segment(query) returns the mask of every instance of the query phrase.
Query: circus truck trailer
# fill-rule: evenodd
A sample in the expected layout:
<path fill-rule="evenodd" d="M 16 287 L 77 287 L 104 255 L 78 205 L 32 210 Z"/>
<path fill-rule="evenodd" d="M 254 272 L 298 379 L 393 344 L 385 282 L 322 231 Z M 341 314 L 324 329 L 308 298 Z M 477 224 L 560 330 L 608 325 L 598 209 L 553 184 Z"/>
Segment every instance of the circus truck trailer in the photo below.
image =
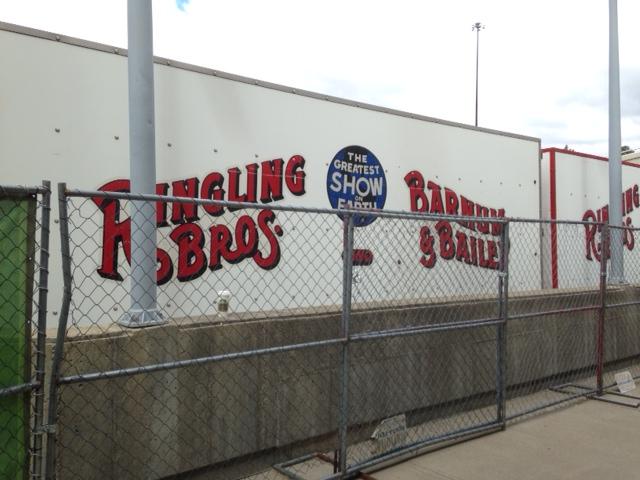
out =
<path fill-rule="evenodd" d="M 497 270 L 500 224 L 490 220 L 502 217 L 540 218 L 540 142 L 537 138 L 470 126 L 282 86 L 162 58 L 155 58 L 155 88 L 157 193 L 164 195 L 322 209 L 354 208 L 456 215 L 487 218 L 476 222 L 416 222 L 403 230 L 398 223 L 365 217 L 355 225 L 355 247 L 362 257 L 356 273 L 360 301 L 401 300 L 444 294 L 472 294 L 468 281 L 478 272 Z M 8 24 L 0 24 L 0 47 L 4 64 L 0 72 L 0 112 L 2 183 L 30 185 L 45 179 L 66 183 L 68 189 L 128 191 L 129 169 L 126 50 Z M 316 271 L 301 264 L 301 256 L 317 258 L 316 265 L 340 263 L 343 225 L 338 215 L 325 215 L 321 221 L 309 214 L 179 204 L 168 202 L 157 207 L 158 247 L 164 252 L 158 274 L 159 302 L 168 316 L 185 314 L 178 297 L 204 315 L 215 311 L 215 303 L 205 295 L 189 296 L 195 292 L 231 292 L 231 310 L 246 311 L 340 304 L 341 271 Z M 100 322 L 116 322 L 128 302 L 127 202 L 72 198 L 69 203 L 72 251 L 81 267 L 75 272 L 76 298 L 101 288 L 112 293 L 101 299 Z M 512 264 L 511 289 L 534 290 L 541 288 L 541 254 L 535 226 L 526 235 Z M 60 243 L 57 235 L 52 235 L 52 303 L 61 297 Z M 322 295 L 310 291 L 294 300 L 287 292 L 297 288 L 290 279 L 304 277 L 306 285 L 324 286 Z M 181 252 L 196 235 L 201 245 L 197 252 Z M 405 291 L 407 275 L 417 280 L 412 292 Z M 258 294 L 249 294 L 242 288 L 249 283 Z M 51 218 L 58 218 L 56 201 Z M 374 283 L 384 282 L 389 287 L 377 288 Z M 74 318 L 80 323 L 97 319 Z"/>
<path fill-rule="evenodd" d="M 588 222 L 582 225 L 552 224 L 543 230 L 543 253 L 542 275 L 543 287 L 556 289 L 577 288 L 592 288 L 598 285 L 600 277 L 601 245 L 601 229 L 598 224 L 609 222 L 608 158 L 569 149 L 546 148 L 542 150 L 541 171 L 541 194 L 542 218 L 552 220 Z M 625 281 L 638 282 L 632 267 L 635 263 L 634 254 L 637 250 L 635 229 L 640 225 L 640 164 L 622 159 L 622 225 L 628 227 L 623 233 L 623 253 L 624 263 L 629 266 L 625 274 Z"/>

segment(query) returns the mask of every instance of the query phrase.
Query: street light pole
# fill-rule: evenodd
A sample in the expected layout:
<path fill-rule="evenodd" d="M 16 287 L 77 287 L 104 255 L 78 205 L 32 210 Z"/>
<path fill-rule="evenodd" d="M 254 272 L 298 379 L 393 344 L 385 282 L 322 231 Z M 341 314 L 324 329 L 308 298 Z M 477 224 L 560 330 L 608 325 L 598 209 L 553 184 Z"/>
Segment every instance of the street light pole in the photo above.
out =
<path fill-rule="evenodd" d="M 154 194 L 156 179 L 155 150 L 154 75 L 153 50 L 152 0 L 128 0 L 128 73 L 129 107 L 130 157 L 131 192 L 137 194 Z M 131 279 L 130 292 L 131 304 L 129 309 L 119 320 L 120 324 L 127 327 L 143 327 L 167 323 L 157 306 L 156 267 L 157 269 L 155 202 L 135 200 L 131 202 Z"/>
<path fill-rule="evenodd" d="M 619 59 L 617 9 L 617 0 L 609 0 L 609 166 L 609 224 L 614 227 L 621 227 L 623 214 L 622 210 L 621 147 Z M 611 267 L 609 279 L 610 283 L 624 283 L 623 237 L 621 228 L 610 228 L 610 249 Z M 601 261 L 606 261 L 605 255 Z"/>
<path fill-rule="evenodd" d="M 480 31 L 486 27 L 479 22 L 472 25 L 472 31 L 476 31 L 476 64 L 475 101 L 475 126 L 478 127 L 478 87 L 479 65 L 479 35 Z"/>

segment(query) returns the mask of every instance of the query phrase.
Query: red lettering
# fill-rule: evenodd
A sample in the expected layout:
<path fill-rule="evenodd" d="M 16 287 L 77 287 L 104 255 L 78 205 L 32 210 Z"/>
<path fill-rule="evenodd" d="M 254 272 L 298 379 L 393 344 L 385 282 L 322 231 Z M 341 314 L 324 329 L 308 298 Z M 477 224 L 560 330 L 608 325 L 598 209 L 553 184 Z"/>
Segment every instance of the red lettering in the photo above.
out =
<path fill-rule="evenodd" d="M 164 227 L 169 225 L 167 221 L 167 201 L 157 201 L 156 204 L 156 225 L 159 227 Z M 168 183 L 158 183 L 155 190 L 156 194 L 164 196 L 168 195 L 169 186 Z"/>
<path fill-rule="evenodd" d="M 608 223 L 608 206 L 605 206 L 600 209 L 597 210 L 597 219 L 598 223 Z"/>
<path fill-rule="evenodd" d="M 463 196 L 461 196 L 460 198 L 461 216 L 468 216 L 472 217 L 475 216 L 475 203 Z M 467 221 L 465 222 L 459 222 L 464 226 L 471 230 L 475 230 L 475 222 L 471 221 Z"/>
<path fill-rule="evenodd" d="M 236 249 L 227 248 L 224 257 L 229 263 L 234 264 L 239 262 L 254 255 L 257 250 L 258 244 L 258 233 L 253 219 L 249 215 L 244 215 L 239 218 L 236 223 L 235 232 Z"/>
<path fill-rule="evenodd" d="M 498 255 L 498 250 L 496 242 L 492 240 L 487 240 L 487 247 L 488 251 L 487 256 L 487 268 L 492 269 L 497 269 L 499 265 L 497 261 Z"/>
<path fill-rule="evenodd" d="M 246 166 L 247 172 L 247 190 L 246 201 L 252 203 L 256 203 L 257 199 L 257 185 L 258 165 L 254 163 Z"/>
<path fill-rule="evenodd" d="M 437 257 L 435 252 L 434 245 L 434 238 L 431 234 L 428 226 L 423 226 L 420 230 L 420 249 L 423 254 L 420 259 L 420 263 L 427 268 L 431 268 L 435 265 Z"/>
<path fill-rule="evenodd" d="M 218 172 L 212 172 L 205 177 L 202 183 L 200 195 L 202 199 L 224 200 L 225 191 L 223 188 L 224 182 L 224 178 L 222 174 Z M 203 205 L 203 209 L 209 214 L 213 216 L 220 216 L 224 211 L 224 207 L 220 205 Z"/>
<path fill-rule="evenodd" d="M 629 214 L 633 210 L 632 189 L 630 188 L 623 192 L 623 204 L 622 209 L 623 215 Z"/>
<path fill-rule="evenodd" d="M 123 192 L 128 193 L 130 190 L 130 181 L 127 179 L 118 179 L 109 182 L 98 188 L 99 191 L 110 192 Z M 115 200 L 103 197 L 93 197 L 92 200 L 98 208 L 102 210 L 105 203 L 109 203 Z"/>
<path fill-rule="evenodd" d="M 446 260 L 453 258 L 455 254 L 455 248 L 452 236 L 453 232 L 450 223 L 441 219 L 435 226 L 437 232 L 439 236 L 440 257 Z"/>
<path fill-rule="evenodd" d="M 262 170 L 261 179 L 261 186 L 260 201 L 263 203 L 268 203 L 283 199 L 283 169 L 284 163 L 282 159 L 276 159 L 271 161 L 265 161 L 261 163 Z"/>
<path fill-rule="evenodd" d="M 173 264 L 171 259 L 169 255 L 165 250 L 158 248 L 157 251 L 157 260 L 158 264 L 157 279 L 157 284 L 162 285 L 170 281 L 173 275 Z"/>
<path fill-rule="evenodd" d="M 458 197 L 456 193 L 452 190 L 448 188 L 445 188 L 445 197 L 446 213 L 449 215 L 458 215 Z"/>
<path fill-rule="evenodd" d="M 502 231 L 502 224 L 497 222 L 491 222 L 491 234 L 495 236 L 499 236 Z M 490 216 L 493 218 L 504 218 L 505 214 L 505 209 L 500 209 L 496 210 L 492 208 L 490 211 Z"/>
<path fill-rule="evenodd" d="M 477 240 L 474 236 L 470 236 L 469 239 L 471 254 L 470 264 L 476 266 L 478 265 L 478 251 Z"/>
<path fill-rule="evenodd" d="M 489 216 L 489 209 L 478 204 L 476 204 L 476 216 L 485 218 Z M 489 234 L 490 232 L 489 222 L 477 222 L 477 231 L 483 234 Z"/>
<path fill-rule="evenodd" d="M 409 188 L 410 198 L 410 208 L 412 212 L 424 212 L 428 211 L 429 205 L 424 189 L 425 185 L 423 176 L 417 171 L 411 171 L 403 178 Z"/>
<path fill-rule="evenodd" d="M 192 223 L 186 223 L 178 226 L 171 232 L 170 237 L 178 246 L 178 258 L 177 279 L 181 282 L 193 280 L 199 277 L 204 273 L 207 263 L 207 259 L 203 249 L 204 245 L 204 235 L 199 225 Z"/>
<path fill-rule="evenodd" d="M 598 252 L 599 248 L 596 247 L 596 234 L 598 230 L 598 225 L 594 223 L 590 225 L 584 224 L 585 232 L 586 258 L 589 260 L 593 260 L 592 254 L 595 255 L 597 260 L 600 261 L 600 256 Z M 596 215 L 592 210 L 587 210 L 583 216 L 582 220 L 585 221 L 594 222 L 597 220 Z"/>
<path fill-rule="evenodd" d="M 459 261 L 463 261 L 468 264 L 472 263 L 471 262 L 469 249 L 467 241 L 467 235 L 459 230 L 456 234 L 456 244 L 457 242 L 456 251 L 456 259 Z"/>
<path fill-rule="evenodd" d="M 121 222 L 120 218 L 121 209 L 119 200 L 100 197 L 95 197 L 91 199 L 103 213 L 102 246 L 102 253 L 101 264 L 97 271 L 101 277 L 119 281 L 123 279 L 118 270 L 118 257 L 119 249 L 121 246 L 129 263 L 130 261 L 131 250 L 130 243 L 131 220 L 127 218 Z M 98 189 L 102 191 L 113 192 L 128 192 L 130 187 L 129 180 L 120 179 L 107 183 Z"/>
<path fill-rule="evenodd" d="M 168 226 L 169 222 L 177 225 L 169 236 L 177 246 L 178 258 L 175 266 L 168 250 L 158 248 L 156 253 L 157 265 L 157 281 L 160 286 L 173 279 L 175 267 L 177 279 L 182 282 L 196 279 L 202 275 L 207 265 L 213 270 L 221 268 L 222 258 L 232 264 L 251 257 L 261 269 L 272 269 L 278 264 L 281 254 L 278 237 L 283 235 L 282 226 L 274 224 L 276 216 L 272 209 L 259 212 L 257 221 L 247 215 L 237 218 L 233 232 L 227 225 L 214 225 L 210 228 L 211 242 L 209 253 L 204 250 L 205 236 L 200 226 L 194 223 L 198 218 L 198 204 L 173 202 L 169 216 L 167 202 L 157 200 L 155 220 L 158 227 Z M 300 155 L 293 155 L 285 165 L 282 158 L 246 165 L 247 176 L 245 193 L 241 193 L 241 172 L 239 168 L 232 168 L 227 171 L 229 179 L 228 200 L 238 202 L 256 203 L 259 197 L 261 202 L 266 203 L 283 199 L 284 182 L 293 195 L 305 194 L 305 159 Z M 131 255 L 131 222 L 129 218 L 121 219 L 121 206 L 119 200 L 97 197 L 92 199 L 103 215 L 102 257 L 98 272 L 103 277 L 118 280 L 123 279 L 118 270 L 119 254 L 122 249 L 129 264 Z M 194 177 L 169 183 L 156 183 L 155 194 L 166 197 L 171 186 L 176 197 L 211 199 L 219 201 L 225 200 L 224 177 L 220 172 L 212 172 L 205 177 L 201 186 L 198 178 Z M 120 179 L 103 185 L 100 190 L 129 192 L 130 180 Z M 204 210 L 210 215 L 219 216 L 225 212 L 221 205 L 203 205 Z M 369 264 L 374 260 L 371 251 L 363 251 L 356 260 L 361 264 Z M 260 249 L 260 235 L 264 235 L 265 242 Z M 257 178 L 261 173 L 260 186 Z"/>
<path fill-rule="evenodd" d="M 131 257 L 131 222 L 130 218 L 120 221 L 121 204 L 118 200 L 101 197 L 93 197 L 93 201 L 103 213 L 103 231 L 101 264 L 96 273 L 105 278 L 120 281 L 124 279 L 118 271 L 118 265 L 119 249 L 122 248 L 126 260 L 130 265 Z M 158 264 L 157 281 L 160 286 L 170 280 L 173 274 L 173 267 L 169 256 L 166 251 L 158 248 L 156 254 Z M 99 190 L 109 192 L 128 192 L 130 188 L 130 180 L 120 179 L 108 183 L 99 188 Z M 163 184 L 157 184 L 156 191 L 164 192 Z M 157 202 L 156 207 L 158 211 L 162 202 Z M 155 219 L 158 220 L 158 214 Z"/>
<path fill-rule="evenodd" d="M 371 250 L 365 249 L 354 249 L 352 259 L 352 264 L 355 266 L 367 266 L 372 264 L 373 260 L 373 254 Z"/>
<path fill-rule="evenodd" d="M 633 228 L 631 218 L 627 217 L 624 221 L 624 226 L 626 227 L 624 230 L 623 244 L 626 246 L 629 251 L 633 251 L 635 243 Z"/>
<path fill-rule="evenodd" d="M 171 222 L 174 224 L 183 224 L 189 222 L 197 221 L 199 217 L 197 213 L 197 204 L 193 203 L 172 202 L 172 207 Z M 199 179 L 194 177 L 184 180 L 174 181 L 172 184 L 173 195 L 179 197 L 198 198 Z"/>
<path fill-rule="evenodd" d="M 247 193 L 241 195 L 239 192 L 239 188 L 240 178 L 241 172 L 239 168 L 235 167 L 228 170 L 229 184 L 229 190 L 228 195 L 229 201 L 236 202 L 247 202 Z M 229 207 L 229 211 L 233 211 L 237 210 L 242 207 Z"/>
<path fill-rule="evenodd" d="M 258 216 L 257 227 L 253 219 L 247 215 L 240 217 L 236 224 L 235 230 L 236 250 L 232 249 L 233 237 L 230 230 L 224 225 L 215 225 L 210 228 L 211 238 L 211 245 L 209 267 L 213 271 L 222 268 L 221 259 L 233 264 L 237 263 L 247 258 L 253 258 L 258 266 L 267 270 L 274 268 L 279 263 L 280 255 L 280 248 L 276 236 L 282 236 L 282 229 L 278 224 L 271 230 L 270 225 L 276 219 L 273 210 L 262 210 Z M 258 229 L 264 234 L 270 247 L 270 252 L 267 256 L 263 256 L 259 248 Z"/>
<path fill-rule="evenodd" d="M 272 232 L 270 225 L 274 222 L 276 217 L 274 212 L 271 210 L 262 210 L 258 216 L 258 227 L 265 236 L 269 245 L 269 255 L 263 256 L 261 249 L 257 250 L 253 257 L 254 260 L 259 267 L 268 270 L 275 268 L 278 264 L 281 256 L 279 243 L 276 237 L 282 235 L 282 229 L 279 225 L 275 225 Z"/>
<path fill-rule="evenodd" d="M 300 155 L 294 155 L 287 163 L 285 175 L 287 187 L 293 195 L 300 196 L 305 193 L 305 171 L 304 173 L 305 159 Z"/>
<path fill-rule="evenodd" d="M 230 230 L 224 225 L 215 225 L 210 227 L 211 241 L 209 267 L 212 271 L 222 268 L 221 257 L 226 259 L 226 258 L 231 247 L 232 239 Z"/>
<path fill-rule="evenodd" d="M 431 181 L 427 182 L 427 187 L 431 192 L 431 213 L 442 214 L 444 213 L 443 203 L 441 195 L 441 189 L 439 185 Z"/>
<path fill-rule="evenodd" d="M 485 243 L 483 239 L 477 239 L 478 251 L 478 265 L 483 268 L 488 268 L 488 262 L 485 256 L 485 252 L 484 249 Z"/>

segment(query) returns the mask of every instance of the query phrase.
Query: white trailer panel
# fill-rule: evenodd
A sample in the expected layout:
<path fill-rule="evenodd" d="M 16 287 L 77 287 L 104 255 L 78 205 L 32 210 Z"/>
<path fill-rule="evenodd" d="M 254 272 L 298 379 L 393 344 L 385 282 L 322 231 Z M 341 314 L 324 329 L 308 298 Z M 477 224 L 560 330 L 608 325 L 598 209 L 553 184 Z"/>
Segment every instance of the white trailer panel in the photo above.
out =
<path fill-rule="evenodd" d="M 594 222 L 605 222 L 608 218 L 608 158 L 569 150 L 551 148 L 543 150 L 542 199 L 544 218 L 562 220 L 576 220 Z M 590 226 L 580 227 L 580 239 L 564 237 L 557 232 L 555 243 L 552 231 L 544 250 L 548 251 L 548 264 L 543 267 L 545 283 L 555 288 L 571 286 L 578 280 L 585 285 L 597 286 L 599 281 L 600 233 Z M 623 223 L 627 226 L 640 226 L 640 165 L 623 161 L 622 173 L 623 209 Z M 634 262 L 633 253 L 635 245 L 633 235 L 627 233 L 624 248 L 625 263 Z M 626 278 L 626 280 L 636 282 L 638 278 Z M 581 250 L 578 256 L 576 249 Z M 630 268 L 627 277 L 632 273 Z"/>
<path fill-rule="evenodd" d="M 217 196 L 224 199 L 275 202 L 286 205 L 327 208 L 352 205 L 404 211 L 420 209 L 434 212 L 535 218 L 539 217 L 539 139 L 463 125 L 292 89 L 157 58 L 155 68 L 157 179 L 160 191 L 176 195 Z M 0 45 L 4 67 L 0 70 L 0 112 L 2 184 L 33 184 L 43 178 L 66 182 L 70 188 L 97 189 L 107 184 L 123 186 L 128 177 L 127 74 L 126 51 L 4 24 L 0 26 Z M 281 255 L 267 270 L 249 257 L 234 265 L 222 258 L 220 267 L 179 283 L 178 244 L 169 237 L 183 223 L 197 223 L 205 233 L 214 223 L 236 227 L 239 215 L 210 216 L 200 208 L 197 221 L 169 208 L 159 230 L 159 246 L 169 254 L 175 270 L 163 290 L 165 311 L 172 315 L 170 299 L 185 292 L 236 288 L 235 296 L 242 294 L 240 286 L 249 284 L 262 292 L 245 309 L 263 309 L 266 297 L 271 308 L 339 303 L 341 276 L 315 279 L 293 251 L 306 239 L 323 240 L 307 253 L 327 257 L 323 263 L 340 267 L 341 224 L 337 216 L 328 232 L 313 231 L 313 227 L 284 230 L 277 239 Z M 429 254 L 420 249 L 421 224 L 400 235 L 386 221 L 356 227 L 356 247 L 373 251 L 374 263 L 359 268 L 358 301 L 394 300 L 399 288 L 377 289 L 375 283 L 404 286 L 408 274 L 416 280 L 415 297 L 474 294 L 468 279 L 482 280 L 485 271 L 495 270 L 497 231 L 488 220 L 485 225 L 448 225 L 458 244 L 464 239 L 459 258 L 443 259 L 443 234 L 431 223 L 429 233 L 435 238 L 434 264 L 427 268 Z M 512 261 L 511 289 L 519 290 L 538 289 L 541 283 L 539 242 L 524 238 Z M 310 295 L 301 301 L 271 291 L 297 277 L 315 285 L 329 281 L 325 297 Z M 85 236 L 99 240 L 107 218 L 95 203 L 83 204 L 83 214 L 95 219 Z M 120 282 L 99 274 L 105 244 L 98 244 L 92 255 L 93 266 L 84 265 L 97 282 Z M 126 279 L 104 306 L 116 318 L 118 305 L 126 304 Z M 483 237 L 484 270 L 471 257 L 473 248 L 480 252 L 479 241 L 470 246 L 473 237 Z M 214 307 L 212 298 L 201 298 L 194 309 L 206 314 Z M 125 255 L 120 251 L 116 273 L 126 272 Z M 261 235 L 259 247 L 266 257 L 270 239 Z M 401 256 L 401 265 L 389 271 L 390 256 Z M 52 272 L 59 272 L 59 256 L 54 254 Z M 52 237 L 52 252 L 60 251 L 57 236 Z M 275 175 L 280 179 L 271 185 L 266 178 Z M 53 289 L 52 299 L 59 298 L 60 290 Z M 50 282 L 59 288 L 60 277 Z M 247 212 L 258 223 L 257 213 Z"/>

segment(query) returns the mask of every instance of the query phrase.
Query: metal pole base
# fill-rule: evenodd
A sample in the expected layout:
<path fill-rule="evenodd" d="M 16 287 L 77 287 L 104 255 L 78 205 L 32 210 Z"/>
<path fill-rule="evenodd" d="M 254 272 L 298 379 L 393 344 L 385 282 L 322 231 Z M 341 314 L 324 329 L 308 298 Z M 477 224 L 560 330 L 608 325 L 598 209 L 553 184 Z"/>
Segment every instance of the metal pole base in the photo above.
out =
<path fill-rule="evenodd" d="M 121 326 L 129 328 L 141 328 L 160 325 L 168 323 L 168 319 L 165 319 L 161 312 L 157 310 L 134 310 L 132 309 L 122 315 L 117 322 Z"/>

